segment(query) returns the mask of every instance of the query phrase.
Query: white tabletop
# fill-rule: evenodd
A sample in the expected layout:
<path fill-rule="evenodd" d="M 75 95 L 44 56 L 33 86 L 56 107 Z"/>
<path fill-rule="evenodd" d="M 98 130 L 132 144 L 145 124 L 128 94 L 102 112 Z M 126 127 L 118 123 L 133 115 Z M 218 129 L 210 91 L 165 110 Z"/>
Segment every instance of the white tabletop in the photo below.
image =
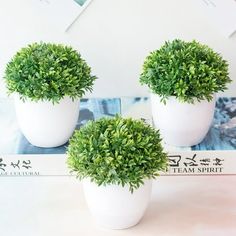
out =
<path fill-rule="evenodd" d="M 236 176 L 163 176 L 154 182 L 152 198 L 148 209 L 142 221 L 136 226 L 132 228 L 124 230 L 107 230 L 97 227 L 94 223 L 90 215 L 85 202 L 80 182 L 72 177 L 0 177 L 0 236 L 11 236 L 91 236 L 114 236 L 118 235 L 151 236 L 183 235 L 193 236 L 197 235 L 202 236 L 236 236 Z"/>

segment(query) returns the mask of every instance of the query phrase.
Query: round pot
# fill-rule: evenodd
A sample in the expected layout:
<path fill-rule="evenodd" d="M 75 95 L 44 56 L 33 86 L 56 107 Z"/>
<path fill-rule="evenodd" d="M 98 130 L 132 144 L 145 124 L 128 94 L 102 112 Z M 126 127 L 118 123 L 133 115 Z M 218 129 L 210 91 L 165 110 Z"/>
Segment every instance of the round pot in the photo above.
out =
<path fill-rule="evenodd" d="M 85 195 L 86 200 L 91 213 L 93 216 L 97 224 L 105 228 L 114 229 L 123 229 L 131 227 L 135 225 L 140 221 L 144 214 L 149 202 L 150 198 L 152 185 L 152 181 L 150 180 L 145 181 L 144 184 L 132 193 L 129 190 L 128 186 L 113 185 L 101 186 L 97 186 L 95 183 L 91 182 L 86 178 L 83 182 L 83 187 Z"/>
<path fill-rule="evenodd" d="M 56 147 L 64 144 L 68 141 L 72 134 L 76 126 L 78 118 L 79 112 L 79 100 L 73 100 L 68 97 L 63 98 L 59 103 L 54 104 L 49 101 L 23 101 L 19 99 L 19 96 L 15 96 L 15 107 L 18 123 L 20 128 L 22 132 L 26 138 L 31 144 L 35 146 L 48 148 L 51 147 Z"/>
<path fill-rule="evenodd" d="M 199 102 L 196 100 L 193 105 L 185 102 L 179 102 L 175 97 L 171 97 L 166 100 L 166 104 L 160 101 L 160 96 L 151 93 L 151 108 L 152 112 L 153 120 L 155 127 L 159 129 L 164 142 L 170 145 L 179 146 L 191 146 L 195 145 L 199 143 L 203 140 L 207 133 L 211 125 L 213 119 L 215 104 L 215 95 L 211 102 L 205 101 L 201 101 Z"/>

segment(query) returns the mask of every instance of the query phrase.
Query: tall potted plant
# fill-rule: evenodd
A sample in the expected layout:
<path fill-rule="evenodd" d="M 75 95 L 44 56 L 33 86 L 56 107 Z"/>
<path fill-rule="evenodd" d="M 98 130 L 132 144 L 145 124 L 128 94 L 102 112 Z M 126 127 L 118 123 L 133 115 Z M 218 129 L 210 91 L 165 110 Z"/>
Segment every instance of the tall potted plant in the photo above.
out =
<path fill-rule="evenodd" d="M 31 144 L 41 147 L 52 147 L 59 146 L 67 142 L 73 132 L 77 122 L 79 111 L 79 99 L 87 90 L 91 91 L 93 83 L 96 77 L 91 75 L 91 69 L 86 62 L 77 51 L 68 46 L 60 44 L 46 43 L 41 42 L 31 44 L 17 52 L 16 54 L 7 65 L 5 72 L 5 80 L 9 93 L 14 93 L 16 114 L 17 114 L 18 122 L 22 132 Z"/>
<path fill-rule="evenodd" d="M 151 89 L 151 103 L 153 119 L 155 126 L 160 129 L 161 134 L 165 142 L 172 145 L 181 146 L 191 146 L 200 143 L 207 133 L 211 124 L 214 112 L 215 104 L 215 93 L 226 90 L 226 85 L 231 81 L 228 75 L 228 64 L 222 57 L 207 46 L 195 41 L 187 42 L 177 39 L 165 43 L 161 48 L 150 53 L 144 61 L 143 68 L 140 78 L 141 84 L 145 84 Z"/>
<path fill-rule="evenodd" d="M 121 118 L 119 115 L 114 118 L 103 118 L 99 120 L 90 122 L 79 130 L 75 132 L 69 142 L 68 153 L 68 166 L 82 181 L 86 199 L 91 212 L 98 224 L 111 229 L 121 229 L 130 227 L 138 223 L 142 217 L 148 204 L 151 191 L 151 179 L 158 177 L 159 171 L 165 171 L 167 167 L 167 156 L 162 147 L 159 132 L 141 121 Z"/>

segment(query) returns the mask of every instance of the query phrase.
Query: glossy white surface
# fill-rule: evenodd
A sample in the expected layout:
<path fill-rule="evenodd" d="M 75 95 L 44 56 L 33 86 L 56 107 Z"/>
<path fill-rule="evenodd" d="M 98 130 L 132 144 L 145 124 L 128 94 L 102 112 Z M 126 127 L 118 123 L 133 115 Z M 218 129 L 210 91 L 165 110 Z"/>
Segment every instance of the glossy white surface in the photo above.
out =
<path fill-rule="evenodd" d="M 119 185 L 115 185 L 99 186 L 93 182 L 86 178 L 83 182 L 83 189 L 86 201 L 88 205 L 90 211 L 98 225 L 105 228 L 110 229 L 126 229 L 138 224 L 143 216 L 149 204 L 150 197 L 152 188 L 152 180 L 146 180 L 142 186 L 138 189 L 131 193 L 127 185 L 123 187 Z"/>
<path fill-rule="evenodd" d="M 91 67 L 94 74 L 98 76 L 92 93 L 87 93 L 86 96 L 95 97 L 148 96 L 148 86 L 140 86 L 139 79 L 142 68 L 143 61 L 150 52 L 160 47 L 167 40 L 178 38 L 188 41 L 194 39 L 208 45 L 223 56 L 229 62 L 230 70 L 230 76 L 234 81 L 229 86 L 229 91 L 225 91 L 224 96 L 235 96 L 236 86 L 236 34 L 229 39 L 222 33 L 220 25 L 218 26 L 207 10 L 205 2 L 214 2 L 205 0 L 183 0 L 179 1 L 171 0 L 93 0 L 89 6 L 80 16 L 67 33 L 63 33 L 64 27 L 62 22 L 73 14 L 68 15 L 68 6 L 63 12 L 58 9 L 63 4 L 68 5 L 69 0 L 34 0 L 14 1 L 0 0 L 0 21 L 1 39 L 0 50 L 1 54 L 0 67 L 0 97 L 5 96 L 5 86 L 3 78 L 6 64 L 10 59 L 21 47 L 25 47 L 29 43 L 42 41 L 62 43 L 71 46 L 78 50 Z M 228 20 L 235 26 L 233 19 L 226 12 L 218 17 L 221 23 Z M 47 6 L 51 2 L 58 7 L 53 10 L 49 7 L 46 12 L 44 7 L 39 6 Z M 234 0 L 219 0 L 216 2 L 234 2 Z"/>
<path fill-rule="evenodd" d="M 205 100 L 201 101 L 200 102 L 196 101 L 192 104 L 184 102 L 179 102 L 175 97 L 171 97 L 166 100 L 166 104 L 163 103 L 158 95 L 151 93 L 151 107 L 154 125 L 159 129 L 165 143 L 175 146 L 181 146 L 188 147 L 195 145 L 199 143 L 203 140 L 209 129 L 212 124 L 215 106 L 215 97 L 209 102 Z"/>
<path fill-rule="evenodd" d="M 95 225 L 86 205 L 82 191 L 80 182 L 72 177 L 29 177 L 25 178 L 3 177 L 0 178 L 0 227 L 1 235 L 8 236 L 67 236 L 76 236 L 80 235 L 87 236 L 160 236 L 236 236 L 236 176 L 196 176 L 198 177 L 163 176 L 154 182 L 152 196 L 150 204 L 144 217 L 138 225 L 126 230 L 106 230 L 99 228 Z"/>
<path fill-rule="evenodd" d="M 15 107 L 17 118 L 20 128 L 22 132 L 29 142 L 35 146 L 42 147 L 56 147 L 62 145 L 68 141 L 72 134 L 76 126 L 78 118 L 79 110 L 79 100 L 73 100 L 69 97 L 65 97 L 58 103 L 53 104 L 51 101 L 40 101 L 36 102 L 32 101 L 24 101 L 20 100 L 18 96 L 15 96 Z"/>

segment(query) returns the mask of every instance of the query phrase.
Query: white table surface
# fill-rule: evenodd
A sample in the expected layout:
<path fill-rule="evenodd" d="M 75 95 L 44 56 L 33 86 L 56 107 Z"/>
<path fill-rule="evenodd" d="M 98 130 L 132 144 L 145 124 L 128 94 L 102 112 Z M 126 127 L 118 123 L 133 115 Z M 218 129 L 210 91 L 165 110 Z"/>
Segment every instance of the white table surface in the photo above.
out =
<path fill-rule="evenodd" d="M 73 177 L 0 177 L 0 236 L 98 236 L 158 236 L 168 236 L 166 235 L 182 236 L 186 235 L 191 236 L 236 236 L 236 176 L 163 176 L 153 183 L 153 192 L 149 207 L 142 221 L 136 226 L 132 228 L 124 230 L 107 230 L 97 227 L 94 223 L 87 208 L 80 182 Z"/>

